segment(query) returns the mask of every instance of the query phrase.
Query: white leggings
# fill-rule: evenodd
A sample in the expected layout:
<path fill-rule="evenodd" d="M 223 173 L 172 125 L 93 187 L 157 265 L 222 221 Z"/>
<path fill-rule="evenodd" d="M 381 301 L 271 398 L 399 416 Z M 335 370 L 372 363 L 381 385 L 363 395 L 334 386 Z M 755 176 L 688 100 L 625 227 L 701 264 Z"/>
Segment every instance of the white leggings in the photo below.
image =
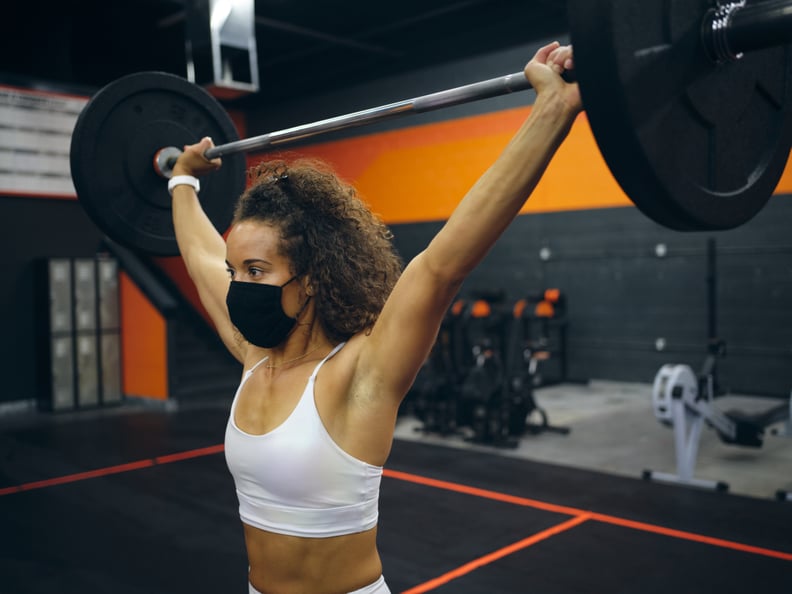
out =
<path fill-rule="evenodd" d="M 369 585 L 349 593 L 350 594 L 392 594 L 385 582 L 384 576 L 380 576 L 378 580 Z M 249 594 L 262 594 L 258 591 L 257 591 L 249 582 Z"/>

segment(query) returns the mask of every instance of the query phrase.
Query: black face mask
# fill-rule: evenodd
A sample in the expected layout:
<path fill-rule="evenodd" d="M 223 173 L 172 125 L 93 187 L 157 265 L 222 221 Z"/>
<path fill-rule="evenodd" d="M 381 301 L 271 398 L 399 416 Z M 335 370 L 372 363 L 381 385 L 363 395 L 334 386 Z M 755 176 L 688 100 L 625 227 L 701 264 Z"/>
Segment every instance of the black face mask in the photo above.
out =
<path fill-rule="evenodd" d="M 282 288 L 297 278 L 296 276 L 280 286 L 246 282 L 231 281 L 226 301 L 231 321 L 241 333 L 247 341 L 256 346 L 264 348 L 273 348 L 283 342 L 296 325 L 297 320 L 286 315 L 281 304 Z"/>

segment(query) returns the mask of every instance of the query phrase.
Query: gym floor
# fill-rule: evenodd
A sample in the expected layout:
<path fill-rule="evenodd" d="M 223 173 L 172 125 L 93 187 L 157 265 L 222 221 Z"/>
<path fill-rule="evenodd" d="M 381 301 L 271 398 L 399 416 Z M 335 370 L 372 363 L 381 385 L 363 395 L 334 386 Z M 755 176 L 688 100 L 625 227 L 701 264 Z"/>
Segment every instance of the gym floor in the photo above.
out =
<path fill-rule="evenodd" d="M 600 381 L 593 381 L 587 384 L 566 384 L 544 387 L 535 391 L 537 405 L 546 410 L 550 426 L 570 428 L 567 435 L 552 431 L 523 437 L 515 450 L 503 449 L 494 450 L 498 454 L 636 478 L 641 477 L 645 469 L 676 474 L 673 430 L 655 420 L 651 402 L 652 385 L 646 384 Z M 792 492 L 792 435 L 785 435 L 791 429 L 781 424 L 768 428 L 762 448 L 739 447 L 724 444 L 713 430 L 705 428 L 701 434 L 695 477 L 727 483 L 732 494 L 761 498 L 773 498 L 779 490 Z M 494 448 L 472 445 L 461 436 L 425 435 L 419 431 L 422 424 L 414 418 L 403 418 L 396 431 L 397 438 L 491 452 Z M 731 393 L 715 400 L 716 407 L 723 411 L 737 410 L 750 414 L 766 411 L 784 402 L 778 399 Z"/>
<path fill-rule="evenodd" d="M 595 381 L 587 385 L 560 385 L 539 389 L 535 395 L 554 425 L 570 427 L 569 435 L 551 432 L 524 436 L 515 450 L 472 445 L 458 436 L 441 437 L 416 431 L 419 423 L 408 415 L 401 418 L 382 486 L 379 541 L 387 580 L 393 592 L 505 593 L 743 593 L 750 590 L 788 591 L 792 580 L 792 504 L 773 499 L 777 489 L 792 489 L 792 439 L 771 433 L 760 450 L 723 445 L 710 429 L 703 433 L 696 475 L 730 483 L 728 494 L 640 480 L 643 469 L 674 471 L 672 432 L 654 420 L 649 402 L 650 386 Z M 32 412 L 0 415 L 0 590 L 5 594 L 51 593 L 178 594 L 246 592 L 246 563 L 233 486 L 221 451 L 228 404 L 222 401 L 203 408 L 169 411 L 130 403 L 111 409 L 53 415 Z M 762 399 L 730 397 L 742 408 L 763 406 Z"/>

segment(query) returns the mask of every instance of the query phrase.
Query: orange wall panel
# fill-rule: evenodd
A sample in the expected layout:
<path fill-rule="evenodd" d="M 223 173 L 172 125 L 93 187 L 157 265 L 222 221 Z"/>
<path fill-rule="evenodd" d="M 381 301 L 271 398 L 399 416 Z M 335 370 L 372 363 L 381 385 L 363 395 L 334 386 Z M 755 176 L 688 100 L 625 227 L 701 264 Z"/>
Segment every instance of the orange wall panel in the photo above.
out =
<path fill-rule="evenodd" d="M 362 196 L 387 223 L 394 224 L 446 219 L 467 191 L 498 156 L 530 112 L 530 107 L 513 109 L 303 147 L 296 151 L 280 154 L 287 158 L 303 155 L 321 158 L 334 166 L 341 176 L 355 184 Z M 524 213 L 631 205 L 610 173 L 596 146 L 586 118 L 583 113 L 577 120 L 567 140 L 559 150 L 536 191 L 524 208 Z M 253 163 L 268 156 L 257 156 Z"/>
<path fill-rule="evenodd" d="M 165 320 L 128 276 L 122 272 L 120 276 L 121 333 L 122 346 L 123 394 L 163 400 L 168 399 L 167 333 Z"/>
<path fill-rule="evenodd" d="M 497 157 L 532 109 L 525 107 L 368 135 L 337 141 L 315 144 L 277 154 L 288 159 L 302 155 L 321 158 L 331 164 L 342 177 L 355 184 L 362 196 L 387 223 L 394 224 L 446 219 L 471 185 Z M 568 137 L 558 151 L 536 190 L 523 209 L 523 213 L 616 207 L 633 205 L 612 175 L 599 151 L 584 112 L 577 119 Z M 791 159 L 776 193 L 792 193 L 792 163 Z M 272 155 L 252 155 L 252 164 Z"/>
<path fill-rule="evenodd" d="M 792 194 L 792 153 L 791 151 L 790 156 L 785 169 L 781 179 L 776 189 L 775 194 Z"/>
<path fill-rule="evenodd" d="M 387 224 L 445 220 L 470 187 L 497 157 L 530 112 L 531 107 L 521 107 L 448 121 L 408 127 L 383 133 L 366 134 L 338 141 L 316 143 L 298 148 L 248 154 L 248 165 L 253 166 L 260 161 L 277 157 L 289 160 L 302 156 L 319 158 L 329 163 L 344 178 L 355 185 L 362 197 Z M 584 112 L 577 119 L 568 137 L 559 149 L 537 188 L 522 210 L 526 213 L 631 206 L 631 202 L 613 177 L 598 149 Z M 186 272 L 181 258 L 155 258 L 156 263 L 175 281 L 192 305 L 211 323 Z M 792 193 L 792 158 L 776 193 Z M 245 119 L 239 112 L 231 112 L 242 136 L 245 130 Z"/>
<path fill-rule="evenodd" d="M 161 257 L 153 258 L 154 263 L 165 272 L 168 277 L 176 284 L 180 291 L 182 296 L 186 298 L 197 311 L 203 316 L 207 323 L 212 324 L 211 319 L 202 304 L 197 290 L 187 271 L 184 261 L 179 255 L 172 257 Z"/>

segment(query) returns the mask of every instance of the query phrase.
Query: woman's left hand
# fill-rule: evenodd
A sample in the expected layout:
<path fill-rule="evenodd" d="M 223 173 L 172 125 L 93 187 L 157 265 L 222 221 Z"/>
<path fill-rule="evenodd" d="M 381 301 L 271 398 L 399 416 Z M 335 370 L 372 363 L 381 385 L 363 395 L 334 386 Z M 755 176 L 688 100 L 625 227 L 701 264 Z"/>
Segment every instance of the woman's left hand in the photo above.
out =
<path fill-rule="evenodd" d="M 539 95 L 554 93 L 558 94 L 571 110 L 576 113 L 582 110 L 582 102 L 577 82 L 567 82 L 562 77 L 563 73 L 574 70 L 573 50 L 571 45 L 562 45 L 558 42 L 554 42 L 539 49 L 535 55 L 526 66 L 524 71 L 526 77 Z"/>

